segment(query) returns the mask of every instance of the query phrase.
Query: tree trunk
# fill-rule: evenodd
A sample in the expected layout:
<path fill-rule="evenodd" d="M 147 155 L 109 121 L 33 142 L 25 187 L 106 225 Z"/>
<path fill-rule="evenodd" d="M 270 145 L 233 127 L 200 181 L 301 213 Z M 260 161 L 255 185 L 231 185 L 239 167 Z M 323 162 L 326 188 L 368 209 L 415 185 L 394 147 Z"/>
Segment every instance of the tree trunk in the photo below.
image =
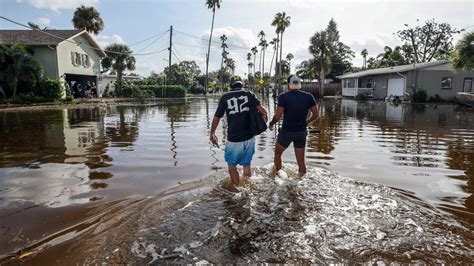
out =
<path fill-rule="evenodd" d="M 210 48 L 212 38 L 214 22 L 215 14 L 215 9 L 213 9 L 213 13 L 212 20 L 210 36 L 208 46 L 208 51 L 206 57 L 206 74 L 205 91 L 205 95 L 207 95 L 208 91 L 208 72 L 209 66 Z"/>
<path fill-rule="evenodd" d="M 117 86 L 116 91 L 117 93 L 121 98 L 122 94 L 122 82 L 123 70 L 117 70 Z"/>
<path fill-rule="evenodd" d="M 223 65 L 224 57 L 222 56 L 221 63 L 220 74 L 221 84 L 221 88 L 223 92 L 224 90 L 224 78 Z"/>
<path fill-rule="evenodd" d="M 272 58 L 270 67 L 269 72 L 270 81 L 272 78 L 271 73 L 273 65 L 273 62 L 275 57 L 276 51 L 276 47 L 275 47 Z"/>
<path fill-rule="evenodd" d="M 282 67 L 282 44 L 283 36 L 283 32 L 281 32 L 280 35 L 280 58 L 279 63 L 280 61 L 279 66 L 279 78 L 278 82 L 279 86 L 279 91 L 282 92 L 281 83 Z"/>
<path fill-rule="evenodd" d="M 262 65 L 262 79 L 263 79 L 265 71 L 264 65 L 265 61 L 265 50 L 262 50 L 263 54 Z"/>
<path fill-rule="evenodd" d="M 323 61 L 324 53 L 323 49 L 321 49 L 320 66 L 320 76 L 319 80 L 320 84 L 320 98 L 323 98 L 324 94 L 324 70 Z"/>

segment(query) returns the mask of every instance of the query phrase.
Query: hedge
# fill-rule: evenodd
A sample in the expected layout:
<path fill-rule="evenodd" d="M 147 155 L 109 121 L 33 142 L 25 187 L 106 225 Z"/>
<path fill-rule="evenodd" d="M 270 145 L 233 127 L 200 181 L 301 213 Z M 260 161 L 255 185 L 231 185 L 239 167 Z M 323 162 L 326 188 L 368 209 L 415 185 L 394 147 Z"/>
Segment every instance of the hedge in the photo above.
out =
<path fill-rule="evenodd" d="M 177 85 L 166 85 L 162 86 L 150 85 L 144 85 L 124 84 L 122 92 L 124 97 L 143 98 L 149 97 L 168 98 L 177 98 L 186 96 L 187 90 L 183 86 Z"/>

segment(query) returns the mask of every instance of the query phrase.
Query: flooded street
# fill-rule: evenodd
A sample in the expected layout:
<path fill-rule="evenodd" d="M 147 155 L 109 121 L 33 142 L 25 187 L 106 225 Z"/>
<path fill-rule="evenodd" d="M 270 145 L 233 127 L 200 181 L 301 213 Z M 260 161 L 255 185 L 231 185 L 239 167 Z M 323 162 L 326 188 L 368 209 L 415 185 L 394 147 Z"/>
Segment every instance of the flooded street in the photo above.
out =
<path fill-rule="evenodd" d="M 23 253 L 25 262 L 52 264 L 64 262 L 159 263 L 164 261 L 186 263 L 302 262 L 306 263 L 399 261 L 404 262 L 472 262 L 474 246 L 474 114 L 451 104 L 401 105 L 396 106 L 382 102 L 325 99 L 320 106 L 321 119 L 308 135 L 307 162 L 310 172 L 301 179 L 294 177 L 294 152 L 290 149 L 283 157 L 289 178 L 268 179 L 276 133 L 268 131 L 257 137 L 256 153 L 253 163 L 257 168 L 248 186 L 239 193 L 230 193 L 222 189 L 222 181 L 226 176 L 223 149 L 225 142 L 225 124 L 217 130 L 221 149 L 212 147 L 207 136 L 218 98 L 211 96 L 208 100 L 201 98 L 160 102 L 148 105 L 111 105 L 106 108 L 5 112 L 0 113 L 0 262 L 11 261 Z M 274 108 L 273 99 L 262 97 L 262 104 L 273 114 Z"/>

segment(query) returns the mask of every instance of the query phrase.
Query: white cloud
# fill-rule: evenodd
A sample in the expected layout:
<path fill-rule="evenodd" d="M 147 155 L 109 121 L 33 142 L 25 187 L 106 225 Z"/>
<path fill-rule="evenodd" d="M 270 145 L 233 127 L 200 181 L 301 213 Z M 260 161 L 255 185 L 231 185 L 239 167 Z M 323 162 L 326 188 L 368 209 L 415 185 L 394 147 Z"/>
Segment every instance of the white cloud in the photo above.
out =
<path fill-rule="evenodd" d="M 114 43 L 125 44 L 125 42 L 123 38 L 119 35 L 115 34 L 113 34 L 109 36 L 107 35 L 100 35 L 95 38 L 95 39 L 99 45 L 103 48 L 104 48 L 109 45 Z"/>
<path fill-rule="evenodd" d="M 49 18 L 41 17 L 34 21 L 35 23 L 40 25 L 41 26 L 49 26 L 51 22 L 51 20 Z"/>
<path fill-rule="evenodd" d="M 18 3 L 27 3 L 32 5 L 37 8 L 42 9 L 49 9 L 54 11 L 57 12 L 62 9 L 74 9 L 82 5 L 90 6 L 95 4 L 99 2 L 99 0 L 17 0 Z"/>

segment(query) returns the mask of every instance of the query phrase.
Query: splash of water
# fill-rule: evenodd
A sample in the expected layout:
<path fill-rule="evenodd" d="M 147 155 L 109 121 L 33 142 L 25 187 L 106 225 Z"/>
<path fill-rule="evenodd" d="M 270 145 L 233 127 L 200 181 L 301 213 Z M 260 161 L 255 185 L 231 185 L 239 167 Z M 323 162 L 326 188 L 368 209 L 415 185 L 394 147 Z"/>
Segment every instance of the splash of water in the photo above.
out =
<path fill-rule="evenodd" d="M 200 261 L 216 263 L 250 263 L 273 262 L 288 263 L 292 262 L 313 263 L 358 262 L 425 262 L 432 263 L 455 262 L 469 262 L 474 250 L 472 230 L 447 214 L 404 197 L 394 190 L 381 185 L 364 183 L 340 176 L 322 168 L 312 168 L 304 177 L 298 177 L 295 165 L 289 164 L 284 167 L 285 174 L 280 173 L 274 178 L 270 178 L 271 166 L 257 168 L 248 185 L 240 189 L 238 193 L 231 193 L 221 188 L 222 182 L 212 192 L 199 196 L 197 201 L 189 202 L 184 201 L 180 210 L 167 210 L 155 223 L 155 227 L 142 230 L 139 236 L 145 251 L 152 245 L 163 253 L 158 258 L 151 253 L 144 259 L 150 261 L 159 260 L 193 263 Z M 144 253 L 131 252 L 140 259 Z M 215 179 L 222 179 L 223 172 L 216 175 Z"/>

